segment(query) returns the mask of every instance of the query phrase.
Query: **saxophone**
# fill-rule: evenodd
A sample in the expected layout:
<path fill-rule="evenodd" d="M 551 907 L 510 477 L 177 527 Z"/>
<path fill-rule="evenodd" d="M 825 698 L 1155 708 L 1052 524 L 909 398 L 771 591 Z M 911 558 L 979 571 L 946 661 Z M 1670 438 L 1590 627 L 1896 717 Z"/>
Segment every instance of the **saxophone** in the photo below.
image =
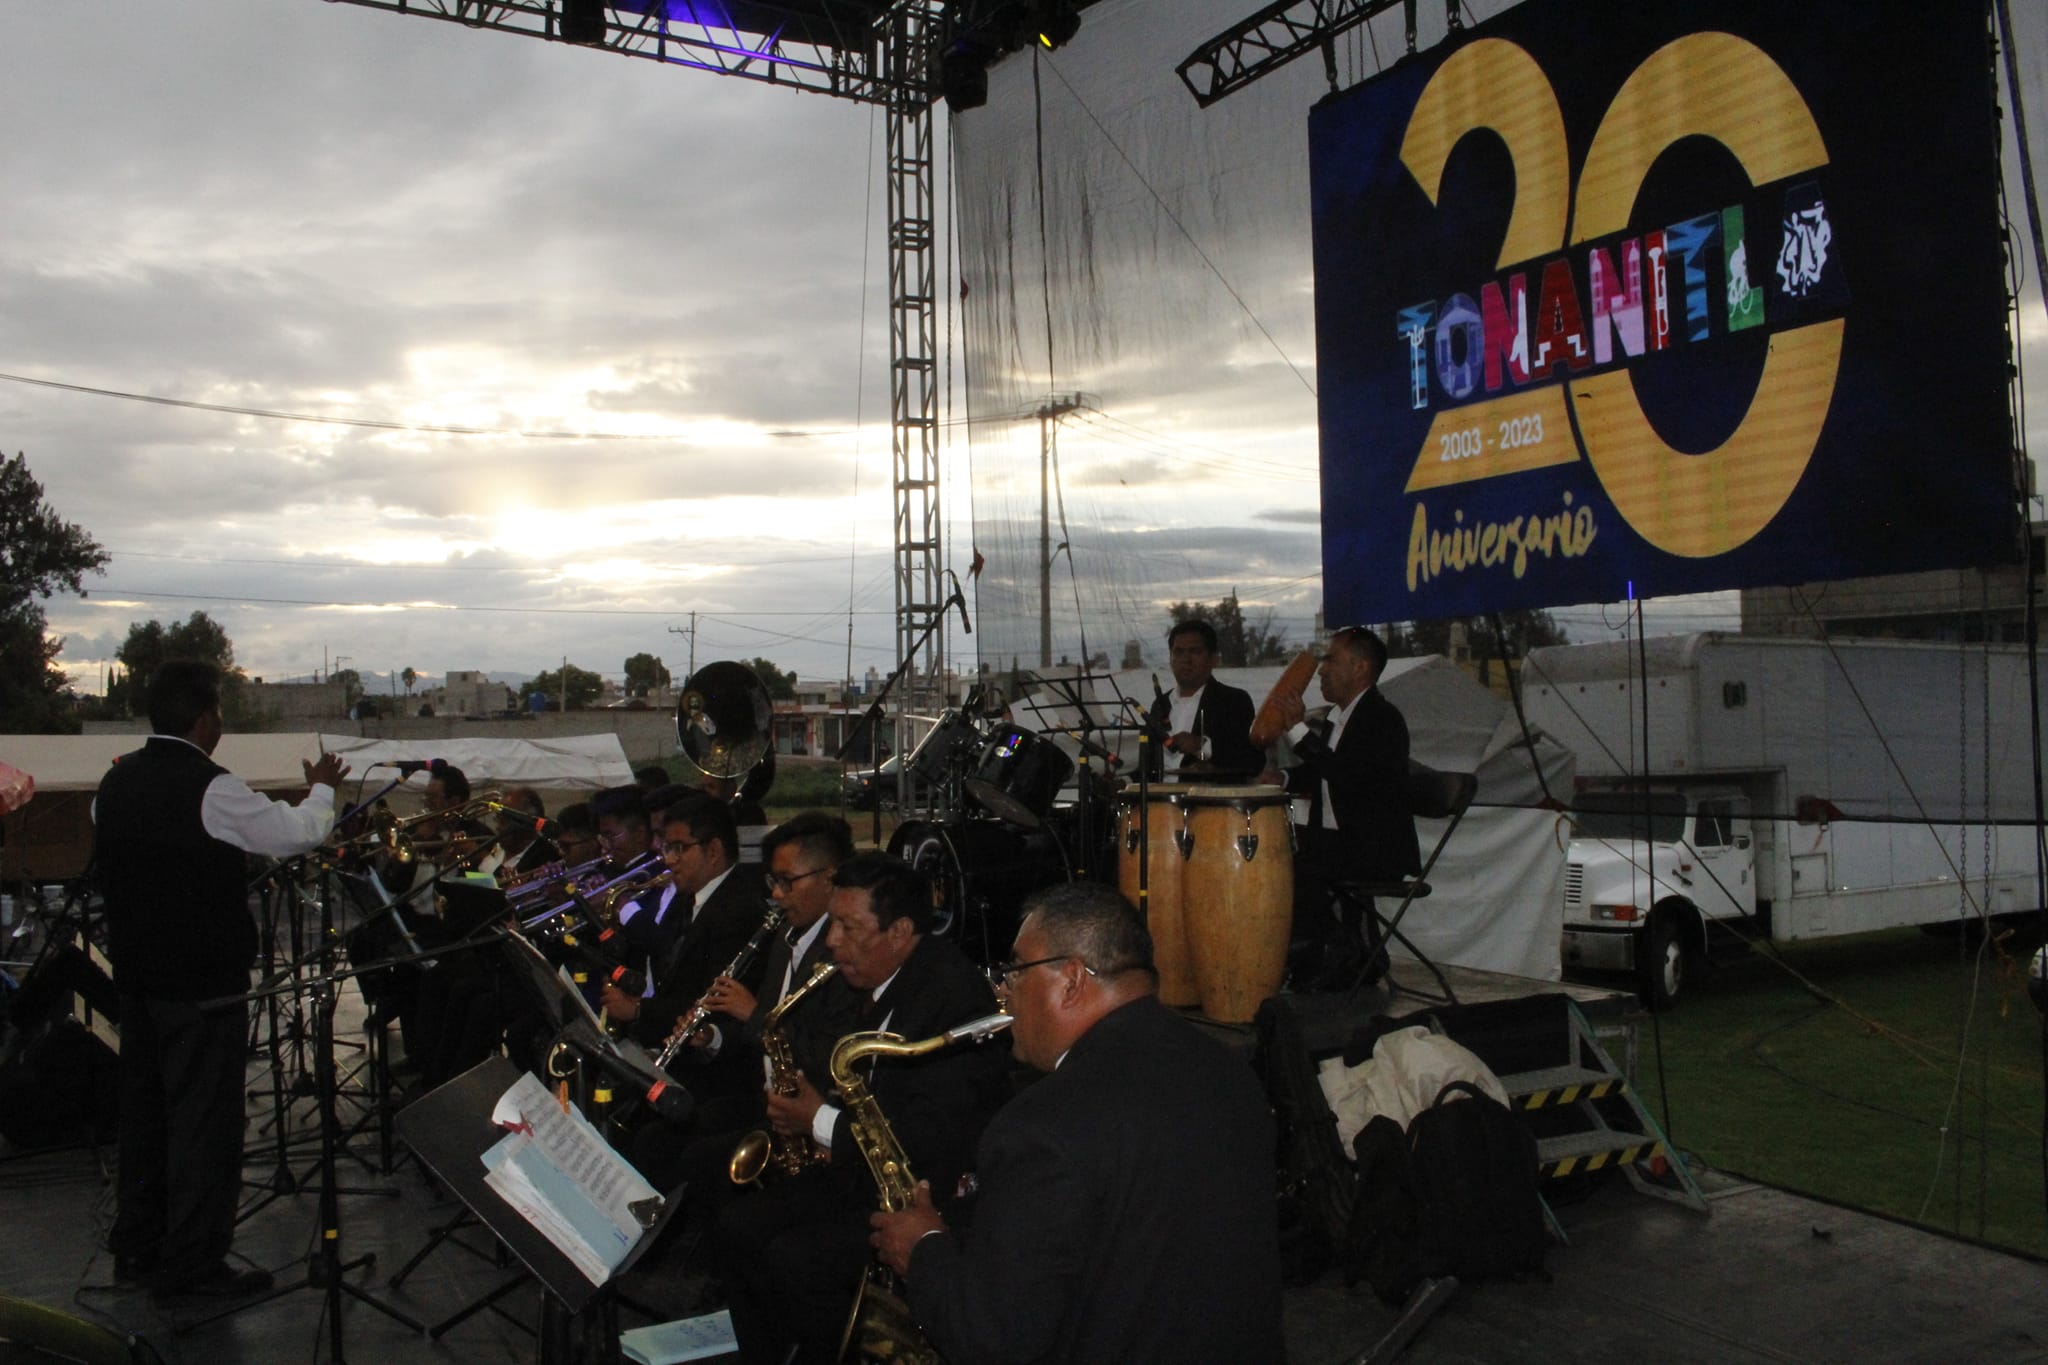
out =
<path fill-rule="evenodd" d="M 1009 1014 L 998 1013 L 973 1020 L 928 1038 L 912 1042 L 890 1033 L 856 1033 L 841 1039 L 832 1053 L 830 1071 L 858 1147 L 874 1179 L 882 1212 L 899 1212 L 913 1202 L 917 1183 L 901 1144 L 868 1087 L 852 1068 L 858 1061 L 871 1056 L 912 1057 L 934 1052 L 964 1041 L 978 1043 L 1009 1027 L 1015 1021 Z M 888 1362 L 892 1365 L 942 1365 L 941 1358 L 913 1317 L 892 1272 L 872 1261 L 855 1296 L 842 1337 L 838 1357 L 843 1362 Z"/>
<path fill-rule="evenodd" d="M 791 1176 L 802 1170 L 813 1158 L 808 1136 L 780 1134 L 771 1128 L 751 1131 L 738 1143 L 729 1159 L 728 1174 L 733 1184 L 744 1185 L 757 1181 L 771 1164 L 778 1173 Z M 783 1014 L 837 972 L 836 963 L 819 963 L 808 978 L 777 1003 L 763 1021 L 762 1047 L 770 1062 L 770 1086 L 778 1095 L 796 1095 L 799 1070 L 789 1038 L 779 1027 Z"/>

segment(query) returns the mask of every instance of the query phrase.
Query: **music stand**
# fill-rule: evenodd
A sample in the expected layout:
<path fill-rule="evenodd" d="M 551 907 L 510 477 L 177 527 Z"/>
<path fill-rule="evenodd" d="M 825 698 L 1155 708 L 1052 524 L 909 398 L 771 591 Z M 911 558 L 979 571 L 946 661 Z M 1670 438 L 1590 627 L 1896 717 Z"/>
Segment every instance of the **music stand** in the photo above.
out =
<path fill-rule="evenodd" d="M 617 1317 L 610 1290 L 617 1277 L 633 1267 L 680 1204 L 679 1190 L 666 1197 L 659 1215 L 605 1285 L 594 1285 L 567 1256 L 488 1184 L 482 1155 L 506 1135 L 490 1118 L 497 1100 L 523 1073 L 509 1061 L 496 1055 L 414 1102 L 397 1117 L 399 1134 L 423 1164 L 503 1243 L 544 1291 L 539 1360 L 545 1365 L 563 1365 L 586 1356 L 578 1350 L 580 1332 L 598 1331 L 606 1346 L 588 1358 L 616 1359 Z M 514 1279 L 462 1313 L 427 1330 L 431 1338 L 513 1289 L 524 1276 Z"/>

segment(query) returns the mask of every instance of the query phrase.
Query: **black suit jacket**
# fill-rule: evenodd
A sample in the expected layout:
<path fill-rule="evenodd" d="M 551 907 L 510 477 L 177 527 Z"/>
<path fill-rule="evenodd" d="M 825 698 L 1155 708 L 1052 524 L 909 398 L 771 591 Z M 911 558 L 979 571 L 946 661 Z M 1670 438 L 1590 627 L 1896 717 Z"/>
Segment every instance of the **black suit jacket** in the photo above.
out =
<path fill-rule="evenodd" d="M 967 1227 L 921 1240 L 913 1251 L 908 1278 L 911 1308 L 946 1359 L 1074 1363 L 1134 1361 L 1229 1365 L 1282 1360 L 1280 1267 L 1273 1187 L 1274 1131 L 1264 1096 L 1249 1066 L 1148 995 L 1108 1014 L 1076 1042 L 1055 1072 L 1017 1097 L 987 1127 L 977 1168 L 980 1186 Z"/>
<path fill-rule="evenodd" d="M 633 1036 L 644 1044 L 658 1047 L 672 1030 L 678 1017 L 687 1013 L 760 924 L 766 912 L 766 892 L 762 869 L 755 864 L 736 865 L 704 905 L 698 906 L 663 960 L 657 964 L 655 993 L 644 1004 L 633 1026 Z M 758 963 L 740 979 L 752 989 L 760 980 Z"/>
<path fill-rule="evenodd" d="M 1288 790 L 1311 797 L 1310 829 L 1319 848 L 1319 859 L 1332 874 L 1369 881 L 1389 881 L 1419 873 L 1421 865 L 1418 839 L 1408 795 L 1409 732 L 1400 711 L 1374 685 L 1361 696 L 1333 750 L 1314 729 L 1294 749 L 1302 764 L 1288 772 Z M 1327 780 L 1338 826 L 1334 839 L 1322 828 L 1321 787 Z"/>
<path fill-rule="evenodd" d="M 763 955 L 756 1010 L 742 1030 L 736 1030 L 744 1046 L 758 1051 L 767 1016 L 781 998 L 779 991 L 795 947 L 785 932 L 777 936 Z M 790 975 L 789 988 L 792 992 L 801 987 L 818 964 L 833 960 L 826 943 L 830 924 L 821 929 L 808 949 L 796 963 L 796 970 Z M 829 982 L 798 1003 L 792 1010 L 810 1013 L 817 1009 L 820 993 L 831 994 Z"/>
<path fill-rule="evenodd" d="M 982 1128 L 1007 1095 L 1010 1058 L 1007 1034 L 978 1045 L 961 1044 L 915 1058 L 875 1058 L 856 1066 L 904 1150 L 916 1177 L 930 1182 L 935 1200 L 943 1205 L 951 1196 L 962 1173 L 969 1169 Z M 881 1028 L 910 1042 L 925 1039 L 963 1023 L 997 1012 L 993 992 L 982 972 L 953 944 L 925 935 L 919 941 L 864 1023 L 859 1020 L 862 992 L 836 978 L 793 1012 L 804 1019 L 797 1050 L 806 1074 L 821 1091 L 828 1091 L 831 1048 L 843 1034 Z M 829 1177 L 839 1193 L 865 1208 L 874 1207 L 874 1186 L 854 1138 L 849 1115 L 842 1110 L 835 1124 Z"/>
<path fill-rule="evenodd" d="M 1211 677 L 1198 701 L 1193 733 L 1211 742 L 1211 756 L 1205 763 L 1186 757 L 1177 772 L 1189 776 L 1203 776 L 1222 781 L 1244 781 L 1257 775 L 1265 766 L 1265 753 L 1250 742 L 1249 732 L 1256 710 L 1249 694 Z M 1158 780 L 1164 771 L 1164 739 L 1170 734 L 1171 692 L 1155 698 L 1147 717 L 1159 738 L 1146 750 L 1151 759 L 1150 780 Z"/>

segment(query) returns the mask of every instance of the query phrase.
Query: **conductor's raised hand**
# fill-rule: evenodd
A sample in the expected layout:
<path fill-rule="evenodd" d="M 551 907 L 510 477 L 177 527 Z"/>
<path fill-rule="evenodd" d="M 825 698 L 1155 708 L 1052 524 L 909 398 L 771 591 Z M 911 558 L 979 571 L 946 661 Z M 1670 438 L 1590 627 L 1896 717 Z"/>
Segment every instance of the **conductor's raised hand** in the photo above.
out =
<path fill-rule="evenodd" d="M 301 762 L 309 786 L 323 785 L 337 789 L 341 781 L 350 770 L 348 765 L 337 753 L 323 753 L 317 762 Z"/>

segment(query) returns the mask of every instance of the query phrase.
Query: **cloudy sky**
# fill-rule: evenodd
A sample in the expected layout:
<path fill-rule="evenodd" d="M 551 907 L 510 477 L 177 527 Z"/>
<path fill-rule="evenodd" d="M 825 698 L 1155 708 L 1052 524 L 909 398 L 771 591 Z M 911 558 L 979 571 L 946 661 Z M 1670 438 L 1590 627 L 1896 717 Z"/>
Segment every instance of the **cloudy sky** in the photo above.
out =
<path fill-rule="evenodd" d="M 16 3 L 0 14 L 10 73 L 1 87 L 0 446 L 24 452 L 55 506 L 113 554 L 89 596 L 48 605 L 66 665 L 89 691 L 132 622 L 207 611 L 224 624 L 251 674 L 306 677 L 337 658 L 364 672 L 539 671 L 564 659 L 610 674 L 643 649 L 685 669 L 694 611 L 696 659 L 766 656 L 813 677 L 892 665 L 891 501 L 879 116 L 866 106 L 594 52 L 314 0 L 165 0 L 116 23 L 102 6 Z M 1310 282 L 1296 270 L 1229 280 L 1193 266 L 1180 343 L 1049 376 L 1020 355 L 1013 403 L 972 415 L 990 450 L 1037 443 L 1029 397 L 1078 388 L 1092 403 L 1062 427 L 1065 509 L 1074 525 L 1119 528 L 1115 544 L 1075 534 L 1075 568 L 1126 587 L 1101 635 L 1151 635 L 1166 601 L 1238 589 L 1301 637 L 1319 601 Z M 1035 509 L 1035 463 L 1020 492 L 955 442 L 947 452 L 949 561 L 965 573 L 969 484 L 983 488 L 983 517 L 1014 494 Z M 1322 78 L 1308 60 L 1261 95 L 1296 129 Z M 1130 186 L 1132 201 L 1190 191 L 1213 206 L 1196 235 L 1229 229 L 1230 186 Z M 1107 0 L 1053 67 L 1080 72 L 1129 0 Z M 287 420 L 126 400 L 76 388 L 412 428 Z M 1199 141 L 1212 129 L 1181 95 L 1158 126 Z M 1186 320 L 1230 315 L 1215 344 L 1191 345 Z M 2036 295 L 2024 321 L 2032 354 L 2048 334 Z M 1346 55 L 1347 77 L 1377 62 L 1359 43 Z M 942 414 L 960 431 L 968 416 L 950 387 Z M 1604 620 L 1595 607 L 1571 614 L 1589 632 Z"/>

